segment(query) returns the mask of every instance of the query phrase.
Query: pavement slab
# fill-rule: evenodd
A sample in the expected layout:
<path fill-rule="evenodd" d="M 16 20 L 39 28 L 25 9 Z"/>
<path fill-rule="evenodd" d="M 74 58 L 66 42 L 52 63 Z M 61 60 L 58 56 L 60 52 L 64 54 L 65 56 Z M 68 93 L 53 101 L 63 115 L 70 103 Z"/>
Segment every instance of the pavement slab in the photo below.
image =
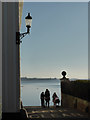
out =
<path fill-rule="evenodd" d="M 81 112 L 75 109 L 68 108 L 64 108 L 60 106 L 59 107 L 51 106 L 48 108 L 47 107 L 43 108 L 39 106 L 25 106 L 24 108 L 27 110 L 28 114 L 30 120 L 43 120 L 41 119 L 50 120 L 89 120 L 88 114 L 86 113 Z"/>

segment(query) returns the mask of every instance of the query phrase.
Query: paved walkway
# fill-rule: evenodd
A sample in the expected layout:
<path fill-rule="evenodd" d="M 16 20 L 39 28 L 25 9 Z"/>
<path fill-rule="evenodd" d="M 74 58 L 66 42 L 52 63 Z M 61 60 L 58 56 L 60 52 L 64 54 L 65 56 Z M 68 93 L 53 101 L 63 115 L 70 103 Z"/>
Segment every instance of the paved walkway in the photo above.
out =
<path fill-rule="evenodd" d="M 24 108 L 27 110 L 29 118 L 32 120 L 32 119 L 35 120 L 33 119 L 37 120 L 35 119 L 43 120 L 41 119 L 51 120 L 49 119 L 53 120 L 57 120 L 55 119 L 62 120 L 87 120 L 88 118 L 88 114 L 83 113 L 79 111 L 70 109 L 71 108 L 56 107 L 58 108 L 54 107 L 46 108 L 41 108 L 40 106 L 36 106 L 32 107 L 34 106 L 30 107 L 32 106 L 28 106 Z"/>

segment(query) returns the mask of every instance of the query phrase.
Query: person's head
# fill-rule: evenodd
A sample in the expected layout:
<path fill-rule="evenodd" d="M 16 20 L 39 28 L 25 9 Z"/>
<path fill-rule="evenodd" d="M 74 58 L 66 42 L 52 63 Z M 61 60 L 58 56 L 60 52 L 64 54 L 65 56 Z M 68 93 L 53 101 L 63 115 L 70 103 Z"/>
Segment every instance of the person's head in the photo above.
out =
<path fill-rule="evenodd" d="M 56 92 L 54 92 L 54 95 L 57 96 Z"/>
<path fill-rule="evenodd" d="M 48 91 L 48 89 L 45 90 Z"/>

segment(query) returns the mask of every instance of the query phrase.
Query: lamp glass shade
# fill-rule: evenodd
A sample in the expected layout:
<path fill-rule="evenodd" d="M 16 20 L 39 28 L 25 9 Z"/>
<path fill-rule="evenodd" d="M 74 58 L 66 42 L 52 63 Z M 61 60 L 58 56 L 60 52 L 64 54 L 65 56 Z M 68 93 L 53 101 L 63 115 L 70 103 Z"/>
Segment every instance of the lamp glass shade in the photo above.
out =
<path fill-rule="evenodd" d="M 31 18 L 30 13 L 27 14 L 29 15 L 25 17 L 26 27 L 31 27 L 32 20 L 32 16 Z"/>
<path fill-rule="evenodd" d="M 26 24 L 26 28 L 27 26 L 31 27 L 32 19 L 25 19 Z"/>

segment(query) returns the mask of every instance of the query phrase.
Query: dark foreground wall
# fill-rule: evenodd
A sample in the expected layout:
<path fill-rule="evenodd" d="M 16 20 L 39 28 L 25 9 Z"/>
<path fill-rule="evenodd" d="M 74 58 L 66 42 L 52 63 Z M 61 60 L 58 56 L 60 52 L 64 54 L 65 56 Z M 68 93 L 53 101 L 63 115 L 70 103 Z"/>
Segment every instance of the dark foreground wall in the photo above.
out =
<path fill-rule="evenodd" d="M 76 97 L 89 101 L 90 101 L 90 91 L 89 93 L 90 89 L 90 81 L 86 80 L 78 80 L 74 81 L 62 82 L 61 83 L 61 89 L 62 93 L 68 94 L 73 96 Z"/>
<path fill-rule="evenodd" d="M 90 82 L 86 80 L 85 81 L 79 80 L 75 81 L 65 81 L 67 82 L 63 81 L 62 80 L 61 85 L 62 99 L 62 106 L 65 107 L 71 107 L 87 113 L 90 112 L 90 98 L 89 94 L 90 86 Z"/>

